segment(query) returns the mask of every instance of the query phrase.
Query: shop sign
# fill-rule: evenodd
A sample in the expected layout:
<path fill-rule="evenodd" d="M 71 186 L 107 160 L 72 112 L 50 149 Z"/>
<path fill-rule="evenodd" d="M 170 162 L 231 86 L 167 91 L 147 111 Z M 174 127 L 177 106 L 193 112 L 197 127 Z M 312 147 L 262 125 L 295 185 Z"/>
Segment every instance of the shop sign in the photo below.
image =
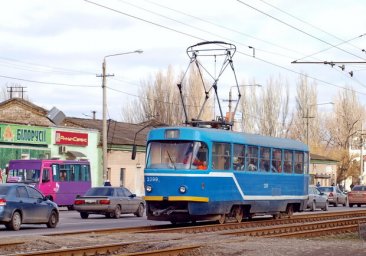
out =
<path fill-rule="evenodd" d="M 42 145 L 46 145 L 50 143 L 51 139 L 50 132 L 49 128 L 30 126 L 20 125 L 4 124 L 0 124 L 0 142 L 12 143 L 35 144 Z"/>
<path fill-rule="evenodd" d="M 86 133 L 67 132 L 65 131 L 56 131 L 55 140 L 57 145 L 68 145 L 87 146 L 88 144 L 88 134 Z"/>

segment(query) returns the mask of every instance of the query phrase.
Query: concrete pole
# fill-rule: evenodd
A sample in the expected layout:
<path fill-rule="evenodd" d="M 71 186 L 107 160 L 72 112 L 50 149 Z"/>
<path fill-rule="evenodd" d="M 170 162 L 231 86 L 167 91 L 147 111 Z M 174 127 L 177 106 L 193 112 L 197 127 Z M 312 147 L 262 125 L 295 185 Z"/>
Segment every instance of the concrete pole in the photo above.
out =
<path fill-rule="evenodd" d="M 102 154 L 103 178 L 103 183 L 107 178 L 107 121 L 106 117 L 107 107 L 106 84 L 106 62 L 105 58 L 104 58 L 102 66 L 102 82 L 103 98 L 103 102 L 102 123 Z"/>

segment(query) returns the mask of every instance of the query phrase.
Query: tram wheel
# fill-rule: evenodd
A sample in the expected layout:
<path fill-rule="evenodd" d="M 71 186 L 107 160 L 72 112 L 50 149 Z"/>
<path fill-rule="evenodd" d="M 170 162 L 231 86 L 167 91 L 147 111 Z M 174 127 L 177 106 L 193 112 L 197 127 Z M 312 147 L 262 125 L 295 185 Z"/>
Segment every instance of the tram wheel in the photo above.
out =
<path fill-rule="evenodd" d="M 226 221 L 226 214 L 221 214 L 219 219 L 218 220 L 219 224 L 224 224 Z"/>
<path fill-rule="evenodd" d="M 292 217 L 294 212 L 293 205 L 288 205 L 286 212 L 287 216 L 290 218 Z"/>
<path fill-rule="evenodd" d="M 238 223 L 241 223 L 243 218 L 244 213 L 242 207 L 238 206 L 234 208 L 234 214 L 235 218 Z"/>

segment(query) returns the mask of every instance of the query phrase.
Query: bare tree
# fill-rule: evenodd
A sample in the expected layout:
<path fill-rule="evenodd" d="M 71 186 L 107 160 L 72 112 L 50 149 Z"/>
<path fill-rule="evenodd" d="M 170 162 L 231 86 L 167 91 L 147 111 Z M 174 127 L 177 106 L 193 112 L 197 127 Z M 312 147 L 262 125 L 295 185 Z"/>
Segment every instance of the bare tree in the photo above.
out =
<path fill-rule="evenodd" d="M 132 102 L 126 105 L 122 111 L 122 119 L 127 122 L 132 122 L 136 123 L 143 122 L 149 119 L 153 118 L 160 122 L 172 125 L 181 124 L 185 119 L 182 105 L 177 84 L 180 82 L 183 75 L 182 73 L 177 76 L 174 73 L 173 69 L 170 65 L 166 72 L 160 71 L 154 77 L 142 82 L 142 88 L 139 93 L 140 97 Z M 183 95 L 189 118 L 197 118 L 201 106 L 205 98 L 205 92 L 202 84 L 202 80 L 198 72 L 192 67 L 190 70 L 189 74 L 183 83 Z M 206 107 L 202 110 L 201 119 L 208 120 L 211 112 L 212 100 L 208 100 Z"/>
<path fill-rule="evenodd" d="M 345 149 L 349 149 L 351 141 L 350 139 L 360 130 L 363 119 L 364 121 L 365 113 L 364 108 L 359 101 L 356 95 L 355 91 L 353 91 L 351 87 L 347 87 L 347 89 L 340 92 L 336 97 L 334 101 L 334 111 L 327 119 L 327 128 L 329 132 L 330 138 L 332 145 L 338 148 Z"/>
<path fill-rule="evenodd" d="M 258 117 L 257 115 L 259 106 L 258 102 L 259 96 L 258 90 L 262 90 L 254 86 L 250 86 L 246 87 L 242 87 L 240 88 L 241 94 L 241 98 L 240 102 L 239 109 L 242 113 L 242 115 L 241 130 L 245 132 L 252 133 L 257 133 L 258 131 Z M 251 83 L 247 83 L 250 84 L 256 84 L 255 80 Z"/>
<path fill-rule="evenodd" d="M 316 83 L 309 84 L 308 77 L 305 75 L 301 75 L 297 83 L 296 109 L 293 117 L 293 121 L 292 125 L 290 129 L 290 137 L 297 139 L 310 144 L 314 141 L 319 141 L 317 137 L 318 137 L 319 132 L 318 118 L 314 118 L 317 116 L 317 87 Z"/>
<path fill-rule="evenodd" d="M 356 95 L 355 91 L 353 91 L 351 87 L 347 87 L 346 89 L 339 92 L 334 101 L 334 111 L 326 120 L 326 126 L 329 133 L 329 142 L 334 148 L 343 153 L 340 156 L 340 163 L 337 176 L 343 179 L 354 175 L 355 171 L 354 162 L 355 156 L 350 155 L 349 151 L 352 137 L 358 133 L 365 117 L 365 113 L 364 108 L 359 101 Z M 357 179 L 360 174 L 358 171 Z"/>

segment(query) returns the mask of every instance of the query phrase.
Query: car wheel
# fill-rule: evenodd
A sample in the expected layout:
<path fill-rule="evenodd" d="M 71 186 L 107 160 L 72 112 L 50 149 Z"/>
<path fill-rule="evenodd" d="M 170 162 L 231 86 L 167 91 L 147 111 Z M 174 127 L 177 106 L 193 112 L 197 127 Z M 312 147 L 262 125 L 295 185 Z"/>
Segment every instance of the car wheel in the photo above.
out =
<path fill-rule="evenodd" d="M 52 212 L 46 225 L 47 225 L 48 228 L 55 228 L 57 226 L 59 219 L 59 217 L 56 211 L 52 211 Z"/>
<path fill-rule="evenodd" d="M 316 209 L 316 204 L 314 200 L 311 205 L 311 211 L 315 211 Z"/>
<path fill-rule="evenodd" d="M 353 206 L 353 204 L 350 203 L 349 206 L 351 209 Z"/>
<path fill-rule="evenodd" d="M 116 207 L 113 213 L 113 217 L 117 219 L 120 218 L 121 214 L 121 209 L 120 205 L 116 205 Z"/>
<path fill-rule="evenodd" d="M 80 212 L 80 217 L 83 219 L 87 219 L 89 215 L 88 213 L 84 212 Z"/>
<path fill-rule="evenodd" d="M 361 207 L 361 204 L 357 204 L 358 207 Z"/>
<path fill-rule="evenodd" d="M 337 199 L 336 202 L 332 205 L 335 207 L 339 206 L 338 205 Z"/>
<path fill-rule="evenodd" d="M 17 231 L 20 229 L 22 221 L 21 216 L 19 212 L 14 212 L 11 218 L 10 222 L 7 223 L 6 226 L 7 229 Z"/>
<path fill-rule="evenodd" d="M 137 217 L 143 217 L 144 212 L 144 208 L 143 204 L 140 204 L 135 214 Z"/>
<path fill-rule="evenodd" d="M 323 211 L 328 211 L 328 207 L 329 205 L 327 200 L 323 209 Z"/>

